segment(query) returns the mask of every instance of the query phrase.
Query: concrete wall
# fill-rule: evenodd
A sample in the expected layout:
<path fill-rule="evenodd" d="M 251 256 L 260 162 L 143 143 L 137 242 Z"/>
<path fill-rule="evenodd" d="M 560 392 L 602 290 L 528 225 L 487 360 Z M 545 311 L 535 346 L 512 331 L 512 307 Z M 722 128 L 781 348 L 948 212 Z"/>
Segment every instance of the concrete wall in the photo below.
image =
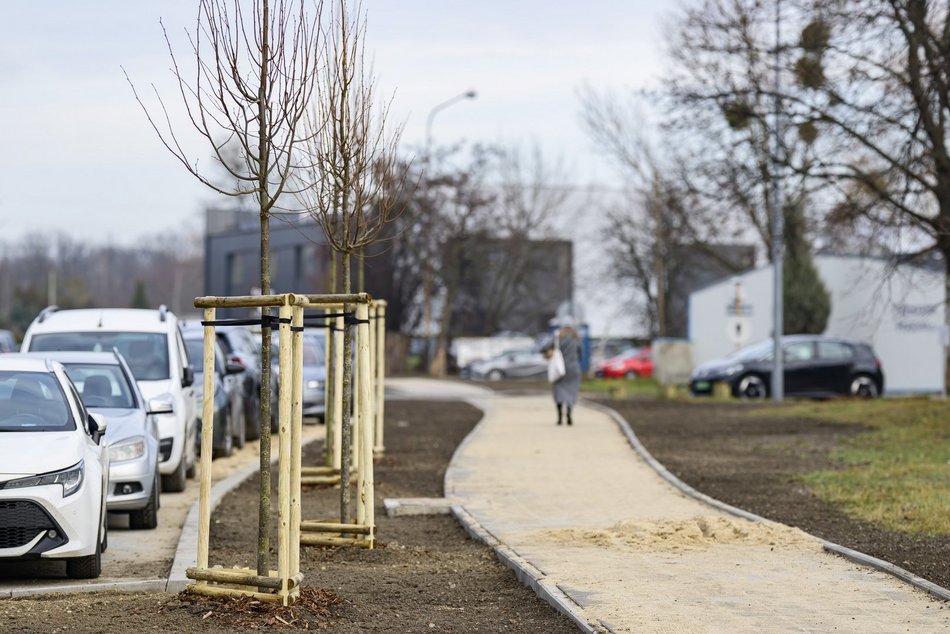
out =
<path fill-rule="evenodd" d="M 834 256 L 816 256 L 816 267 L 831 295 L 832 308 L 825 334 L 866 341 L 872 345 L 882 362 L 887 393 L 912 393 L 941 392 L 943 388 L 945 355 L 944 338 L 945 313 L 944 308 L 945 291 L 943 274 L 911 266 L 892 267 L 884 260 Z M 772 318 L 772 267 L 764 267 L 711 286 L 691 294 L 689 309 L 689 337 L 693 344 L 694 362 L 699 363 L 727 355 L 738 347 L 729 339 L 729 327 L 735 325 L 734 307 L 737 280 L 741 285 L 743 325 L 748 327 L 748 344 L 770 337 Z"/>

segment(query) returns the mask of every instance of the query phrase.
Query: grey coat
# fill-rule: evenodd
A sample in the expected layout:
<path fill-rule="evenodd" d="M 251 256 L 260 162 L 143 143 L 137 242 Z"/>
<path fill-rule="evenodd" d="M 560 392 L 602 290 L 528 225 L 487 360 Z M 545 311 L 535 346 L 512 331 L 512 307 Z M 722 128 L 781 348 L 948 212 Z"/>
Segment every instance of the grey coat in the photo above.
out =
<path fill-rule="evenodd" d="M 582 350 L 581 343 L 578 337 L 573 335 L 566 336 L 562 333 L 560 337 L 559 346 L 565 361 L 566 374 L 552 385 L 554 401 L 558 404 L 567 404 L 573 407 L 577 402 L 581 378 L 581 360 Z"/>

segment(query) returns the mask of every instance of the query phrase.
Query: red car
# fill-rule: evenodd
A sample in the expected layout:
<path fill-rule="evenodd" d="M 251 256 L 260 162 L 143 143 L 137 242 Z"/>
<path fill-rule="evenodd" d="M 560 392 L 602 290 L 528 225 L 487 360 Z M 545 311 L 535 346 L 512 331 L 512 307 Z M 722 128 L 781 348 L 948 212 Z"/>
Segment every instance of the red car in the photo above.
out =
<path fill-rule="evenodd" d="M 595 369 L 595 376 L 606 378 L 616 378 L 621 377 L 629 379 L 640 377 L 652 377 L 653 371 L 652 348 L 631 348 L 614 357 L 602 361 Z"/>

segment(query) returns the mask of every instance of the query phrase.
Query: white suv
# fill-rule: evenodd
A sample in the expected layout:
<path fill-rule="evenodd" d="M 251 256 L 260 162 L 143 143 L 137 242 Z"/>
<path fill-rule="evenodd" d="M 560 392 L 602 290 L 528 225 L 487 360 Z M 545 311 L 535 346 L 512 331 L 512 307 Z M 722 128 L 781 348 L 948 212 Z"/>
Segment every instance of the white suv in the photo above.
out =
<path fill-rule="evenodd" d="M 193 371 L 189 364 L 177 317 L 163 306 L 157 310 L 139 309 L 93 309 L 59 310 L 55 307 L 48 307 L 41 312 L 26 331 L 21 347 L 21 352 L 78 351 L 110 351 L 116 348 L 124 356 L 146 401 L 157 398 L 172 402 L 172 412 L 156 415 L 160 440 L 160 469 L 163 491 L 177 492 L 185 489 L 186 477 L 193 477 L 196 471 L 198 416 Z"/>

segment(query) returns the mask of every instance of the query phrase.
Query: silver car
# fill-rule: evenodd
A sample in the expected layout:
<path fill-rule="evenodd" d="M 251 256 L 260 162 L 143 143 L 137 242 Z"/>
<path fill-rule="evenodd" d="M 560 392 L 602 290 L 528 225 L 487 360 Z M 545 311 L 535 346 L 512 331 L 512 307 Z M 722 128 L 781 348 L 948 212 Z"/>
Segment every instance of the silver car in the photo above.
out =
<path fill-rule="evenodd" d="M 322 422 L 325 415 L 325 386 L 326 378 L 325 335 L 309 332 L 305 332 L 302 337 L 303 345 L 302 357 L 303 387 L 302 399 L 303 417 L 317 417 Z M 277 377 L 278 393 L 280 389 L 279 372 L 279 364 L 278 337 L 275 333 L 272 339 L 272 373 Z M 277 405 L 277 393 L 272 404 Z"/>
<path fill-rule="evenodd" d="M 547 370 L 547 361 L 543 354 L 531 349 L 518 349 L 507 351 L 491 359 L 475 362 L 469 365 L 465 373 L 469 378 L 495 380 L 500 380 L 506 378 L 518 378 L 541 377 L 545 375 Z"/>
<path fill-rule="evenodd" d="M 156 399 L 146 404 L 130 370 L 120 353 L 110 352 L 57 352 L 25 353 L 21 356 L 51 359 L 62 363 L 68 376 L 76 387 L 83 403 L 90 412 L 102 415 L 109 423 L 105 438 L 110 458 L 107 511 L 129 513 L 131 529 L 153 529 L 157 527 L 160 489 L 159 460 L 159 435 L 154 415 L 171 411 L 172 407 L 171 399 Z"/>

